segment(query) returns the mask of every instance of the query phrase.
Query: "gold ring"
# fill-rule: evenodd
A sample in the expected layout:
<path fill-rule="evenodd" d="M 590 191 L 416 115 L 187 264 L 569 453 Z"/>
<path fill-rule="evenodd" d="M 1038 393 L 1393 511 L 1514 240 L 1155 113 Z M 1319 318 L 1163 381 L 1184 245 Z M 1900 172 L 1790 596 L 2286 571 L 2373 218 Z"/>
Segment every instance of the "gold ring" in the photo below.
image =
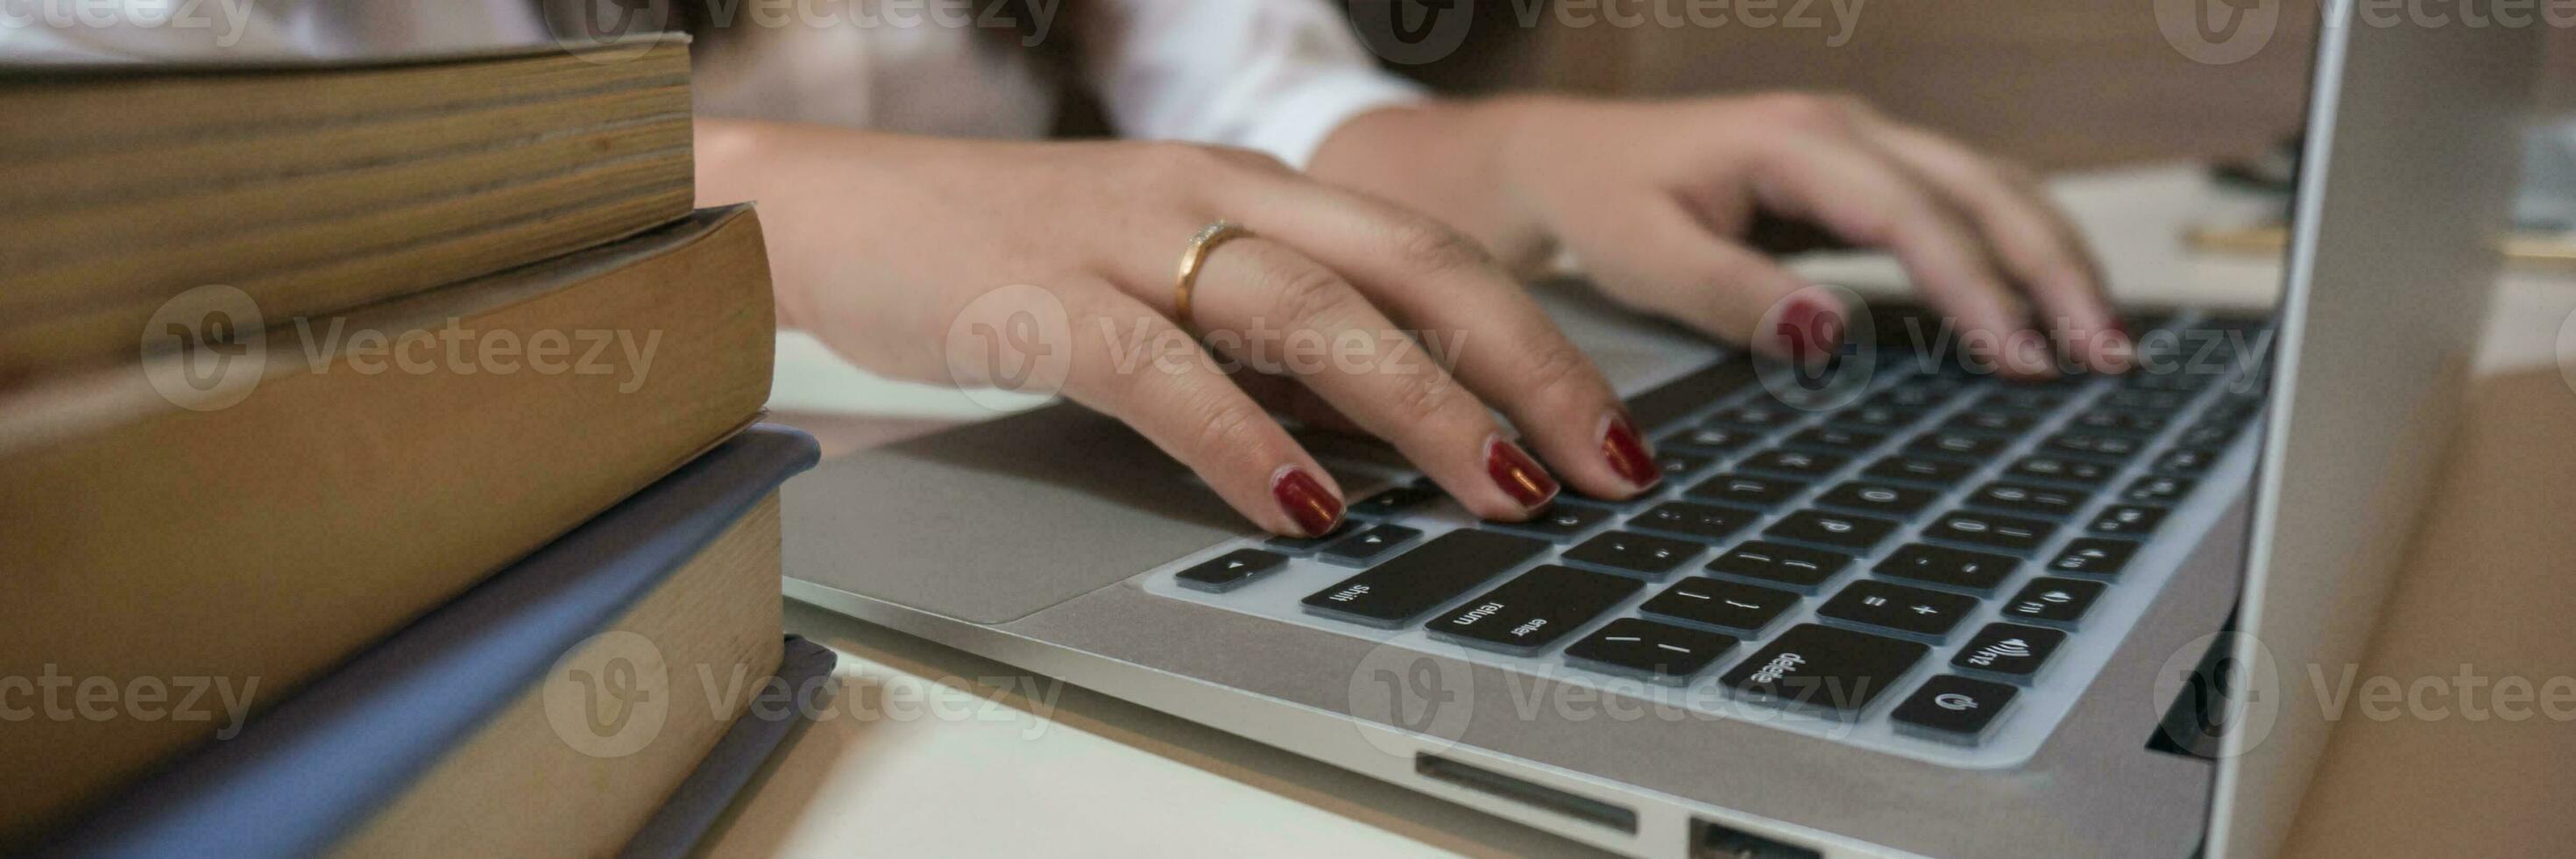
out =
<path fill-rule="evenodd" d="M 1237 238 L 1253 237 L 1254 233 L 1242 225 L 1226 220 L 1218 220 L 1206 226 L 1192 238 L 1179 264 L 1176 289 L 1174 318 L 1185 330 L 1194 328 L 1192 320 L 1192 296 L 1198 273 L 1208 255 L 1221 244 Z"/>

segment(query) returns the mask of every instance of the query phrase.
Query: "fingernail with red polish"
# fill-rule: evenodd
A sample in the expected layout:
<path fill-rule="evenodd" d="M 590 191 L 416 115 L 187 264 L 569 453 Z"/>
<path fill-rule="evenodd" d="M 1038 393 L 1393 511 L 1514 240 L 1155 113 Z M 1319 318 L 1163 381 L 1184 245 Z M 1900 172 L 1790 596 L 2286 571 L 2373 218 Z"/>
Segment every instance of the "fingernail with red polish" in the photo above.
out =
<path fill-rule="evenodd" d="M 1486 470 L 1495 483 L 1524 508 L 1535 509 L 1545 504 L 1556 495 L 1560 487 L 1537 462 L 1518 446 L 1497 436 L 1489 438 L 1486 449 Z"/>
<path fill-rule="evenodd" d="M 1601 442 L 1603 455 L 1615 472 L 1634 486 L 1641 489 L 1652 486 L 1661 480 L 1662 476 L 1653 459 L 1652 455 L 1631 423 L 1624 415 L 1614 414 L 1605 419 Z"/>
<path fill-rule="evenodd" d="M 1817 363 L 1828 359 L 1841 344 L 1842 331 L 1838 314 L 1815 296 L 1801 294 L 1791 296 L 1777 321 L 1776 331 L 1788 353 L 1786 358 L 1799 363 Z"/>
<path fill-rule="evenodd" d="M 1340 523 L 1343 513 L 1343 504 L 1331 494 L 1311 475 L 1301 468 L 1293 466 L 1283 466 L 1274 474 L 1272 490 L 1274 497 L 1286 512 L 1308 536 L 1319 536 L 1332 532 Z"/>

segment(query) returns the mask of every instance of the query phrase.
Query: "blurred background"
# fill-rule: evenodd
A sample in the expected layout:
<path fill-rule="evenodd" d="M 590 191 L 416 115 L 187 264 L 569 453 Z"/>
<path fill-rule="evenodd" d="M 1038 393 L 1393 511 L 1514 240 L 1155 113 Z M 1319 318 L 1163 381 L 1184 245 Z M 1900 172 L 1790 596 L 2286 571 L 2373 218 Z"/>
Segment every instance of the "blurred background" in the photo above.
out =
<path fill-rule="evenodd" d="M 1777 0 L 1781 15 L 1802 6 L 1822 27 L 1614 26 L 1587 0 L 1446 0 L 1475 12 L 1459 51 L 1423 64 L 1386 63 L 1445 92 L 1476 93 L 1529 88 L 1637 96 L 1741 92 L 1785 88 L 1840 91 L 1864 97 L 1892 115 L 1930 126 L 2032 166 L 2053 169 L 2181 159 L 2232 160 L 2259 155 L 2298 129 L 2319 0 L 2279 0 L 2278 27 L 2267 47 L 2236 63 L 2215 66 L 2193 60 L 2166 40 L 2157 22 L 2157 3 L 2132 0 L 1978 0 L 1966 3 L 1850 2 L 1855 22 L 1839 45 L 1827 44 L 1839 29 L 1832 0 Z M 2576 105 L 2568 96 L 2576 77 L 2576 31 L 2552 29 L 2552 104 L 2562 113 Z M 1441 0 L 1347 0 L 1346 7 L 1363 20 L 1409 5 L 1440 5 Z M 1361 26 L 1381 57 L 1406 57 L 1405 47 Z M 1686 7 L 1681 2 L 1610 0 L 1618 8 Z M 1717 7 L 1754 9 L 1753 3 L 1727 2 Z M 2252 8 L 2255 0 L 2213 0 Z"/>

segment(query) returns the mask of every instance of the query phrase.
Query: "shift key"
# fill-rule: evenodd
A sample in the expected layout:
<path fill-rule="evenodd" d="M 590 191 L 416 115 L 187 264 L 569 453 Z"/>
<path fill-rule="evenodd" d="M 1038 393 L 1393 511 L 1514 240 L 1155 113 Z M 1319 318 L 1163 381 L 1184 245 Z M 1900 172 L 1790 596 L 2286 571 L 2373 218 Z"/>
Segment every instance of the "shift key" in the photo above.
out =
<path fill-rule="evenodd" d="M 1460 529 L 1447 532 L 1399 556 L 1306 597 L 1301 603 L 1311 612 L 1366 625 L 1387 628 L 1399 627 L 1440 605 L 1463 594 L 1552 548 L 1546 541 L 1479 529 Z"/>
<path fill-rule="evenodd" d="M 1467 645 L 1521 654 L 1529 654 L 1548 646 L 1637 592 L 1644 584 L 1633 578 L 1544 564 L 1427 623 L 1426 628 L 1432 635 Z"/>

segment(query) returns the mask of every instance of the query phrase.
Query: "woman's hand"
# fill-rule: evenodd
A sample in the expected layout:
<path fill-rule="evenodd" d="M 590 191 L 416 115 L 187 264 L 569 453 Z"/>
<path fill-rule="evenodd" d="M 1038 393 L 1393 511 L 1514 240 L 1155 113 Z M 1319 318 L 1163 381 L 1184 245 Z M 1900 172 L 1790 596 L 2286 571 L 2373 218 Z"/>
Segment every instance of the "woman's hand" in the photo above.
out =
<path fill-rule="evenodd" d="M 1763 218 L 1781 219 L 1817 228 L 1850 245 L 1885 248 L 1898 257 L 1928 300 L 1955 323 L 1960 343 L 2017 376 L 2052 374 L 2048 343 L 2086 367 L 2113 371 L 2125 365 L 2133 348 L 2100 293 L 2097 273 L 2081 238 L 2026 174 L 1925 130 L 1890 121 L 1856 100 L 1798 93 L 1657 103 L 1528 98 L 1384 109 L 1354 118 L 1328 139 L 1311 169 L 1319 178 L 1369 190 L 1456 224 L 1517 264 L 1536 265 L 1560 248 L 1570 250 L 1607 293 L 1632 305 L 1785 358 L 1812 320 L 1831 311 L 1805 281 L 1775 263 L 1748 239 Z M 1777 304 L 1776 330 L 1755 330 Z"/>
<path fill-rule="evenodd" d="M 1068 349 L 1062 393 L 1125 422 L 1197 472 L 1237 510 L 1274 533 L 1312 535 L 1335 528 L 1345 504 L 1339 488 L 1263 406 L 1383 437 L 1478 516 L 1522 520 L 1549 502 L 1560 484 L 1514 441 L 1523 440 L 1571 486 L 1592 497 L 1626 498 L 1657 481 L 1660 472 L 1602 376 L 1475 241 L 1432 219 L 1373 198 L 1315 182 L 1257 153 L 1169 143 L 987 143 L 903 137 L 818 127 L 701 119 L 698 138 L 700 197 L 706 204 L 756 199 L 763 211 L 782 323 L 811 332 L 859 366 L 894 378 L 973 386 L 1005 380 L 1021 355 L 992 355 L 988 339 L 950 337 L 965 322 L 1011 329 L 1015 316 L 1063 314 L 1062 342 L 1016 343 L 1014 352 Z M 1256 232 L 1210 251 L 1194 288 L 1189 333 L 1176 322 L 1176 269 L 1194 233 L 1222 218 Z M 1273 372 L 1223 373 L 1221 359 Z M 1018 324 L 1022 338 L 1047 328 Z"/>

